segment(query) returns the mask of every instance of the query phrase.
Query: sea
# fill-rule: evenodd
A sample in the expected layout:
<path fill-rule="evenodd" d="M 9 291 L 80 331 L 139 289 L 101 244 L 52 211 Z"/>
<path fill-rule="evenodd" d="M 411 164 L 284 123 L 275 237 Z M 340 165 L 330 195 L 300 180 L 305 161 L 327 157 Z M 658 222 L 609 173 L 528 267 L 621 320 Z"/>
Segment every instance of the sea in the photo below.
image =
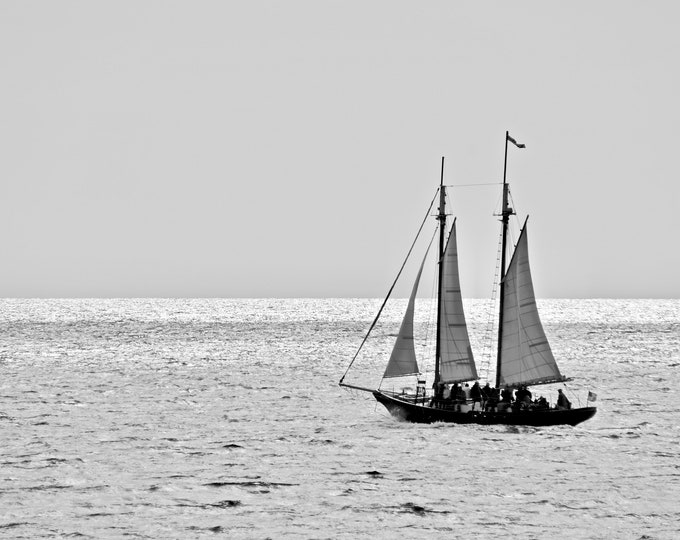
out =
<path fill-rule="evenodd" d="M 419 538 L 474 539 L 481 538 L 674 540 L 680 536 L 680 300 L 538 300 L 542 320 L 562 373 L 572 378 L 565 388 L 574 406 L 585 405 L 588 391 L 596 395 L 597 416 L 580 425 L 542 428 L 443 424 L 419 425 L 396 421 L 366 392 L 343 389 L 338 385 L 380 306 L 379 299 L 0 299 L 0 538 L 165 538 L 294 539 Z M 389 308 L 353 364 L 345 381 L 373 388 L 379 382 L 405 302 Z M 464 301 L 480 372 L 489 375 L 484 349 L 489 317 L 488 300 Z M 532 390 L 555 401 L 556 389 L 536 386 Z M 418 332 L 431 317 L 426 309 L 417 313 Z"/>

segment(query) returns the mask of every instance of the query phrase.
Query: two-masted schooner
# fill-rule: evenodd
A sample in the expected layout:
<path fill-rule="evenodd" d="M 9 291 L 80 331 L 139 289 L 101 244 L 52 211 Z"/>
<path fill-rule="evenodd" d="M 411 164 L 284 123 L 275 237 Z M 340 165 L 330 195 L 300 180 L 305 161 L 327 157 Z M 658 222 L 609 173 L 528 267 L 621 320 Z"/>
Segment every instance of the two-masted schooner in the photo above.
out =
<path fill-rule="evenodd" d="M 393 285 L 362 343 L 340 381 L 340 386 L 370 392 L 393 416 L 406 421 L 422 423 L 445 422 L 468 424 L 498 424 L 540 426 L 559 425 L 576 425 L 592 417 L 597 409 L 588 405 L 595 395 L 589 392 L 585 407 L 573 408 L 560 391 L 560 399 L 555 407 L 542 400 L 532 400 L 526 389 L 530 386 L 568 381 L 560 372 L 543 329 L 537 308 L 529 265 L 526 218 L 510 261 L 506 264 L 509 217 L 515 213 L 509 204 L 509 188 L 506 178 L 508 142 L 520 148 L 525 148 L 506 132 L 501 219 L 501 259 L 500 263 L 498 333 L 495 386 L 491 388 L 488 384 L 479 392 L 477 370 L 470 343 L 460 287 L 455 219 L 447 236 L 446 191 L 443 178 L 444 157 L 439 190 L 439 208 L 436 218 L 439 222 L 436 343 L 432 392 L 426 387 L 425 378 L 419 369 L 414 346 L 414 316 L 416 296 L 424 262 L 420 266 L 394 346 L 383 375 L 383 380 L 411 376 L 416 377 L 415 391 L 390 391 L 380 388 L 372 389 L 345 382 L 346 377 L 371 331 L 375 326 L 393 289 Z M 476 395 L 467 393 L 458 385 L 471 383 L 477 390 Z"/>

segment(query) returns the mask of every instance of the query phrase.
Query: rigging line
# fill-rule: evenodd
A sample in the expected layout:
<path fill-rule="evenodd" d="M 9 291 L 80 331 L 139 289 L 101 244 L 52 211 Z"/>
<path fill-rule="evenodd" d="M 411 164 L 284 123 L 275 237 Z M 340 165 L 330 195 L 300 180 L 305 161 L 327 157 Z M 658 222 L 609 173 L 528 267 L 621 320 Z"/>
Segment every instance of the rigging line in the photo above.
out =
<path fill-rule="evenodd" d="M 462 187 L 495 186 L 502 185 L 502 182 L 490 182 L 488 183 L 480 183 L 458 184 L 453 184 L 445 185 L 445 187 L 455 188 Z"/>
<path fill-rule="evenodd" d="M 500 217 L 501 215 L 500 210 L 496 210 L 500 208 L 502 197 L 502 193 L 499 195 L 493 208 L 494 208 L 492 215 Z"/>
<path fill-rule="evenodd" d="M 511 207 L 514 211 L 515 213 L 513 214 L 514 218 L 515 226 L 519 228 L 520 230 L 522 227 L 522 222 L 517 212 L 517 211 L 510 189 L 508 189 L 508 194 L 511 205 Z"/>
<path fill-rule="evenodd" d="M 484 365 L 485 373 L 488 381 L 490 370 L 490 365 L 493 359 L 493 346 L 496 333 L 497 335 L 496 322 L 496 317 L 498 310 L 498 286 L 500 278 L 500 271 L 502 244 L 502 235 L 499 235 L 497 247 L 496 261 L 492 286 L 492 289 L 487 307 L 487 324 L 485 337 L 484 356 L 486 360 Z"/>
<path fill-rule="evenodd" d="M 339 384 L 342 385 L 344 379 L 358 356 L 370 334 L 377 322 L 405 266 L 428 218 L 431 210 L 439 192 L 439 188 L 438 187 L 423 220 L 414 239 L 403 263 L 379 310 L 374 320 L 359 347 L 348 367 L 340 380 Z"/>
<path fill-rule="evenodd" d="M 436 297 L 437 285 L 438 287 L 437 280 L 438 276 L 437 265 L 434 265 L 433 272 L 433 276 L 430 295 L 430 300 L 428 310 L 428 316 L 426 329 L 425 346 L 425 358 L 428 359 L 433 358 L 435 354 L 436 343 L 437 317 L 437 302 L 432 300 Z M 423 363 L 423 374 L 427 374 L 430 367 L 428 361 Z M 434 235 L 437 234 L 439 226 L 435 230 Z"/>
<path fill-rule="evenodd" d="M 426 359 L 430 359 L 435 357 L 436 351 L 437 313 L 437 302 L 433 300 L 436 294 L 438 285 L 437 280 L 437 268 L 436 265 L 433 269 L 433 275 L 428 313 L 428 322 L 426 338 Z M 424 364 L 424 372 L 426 374 L 431 367 L 428 360 Z"/>

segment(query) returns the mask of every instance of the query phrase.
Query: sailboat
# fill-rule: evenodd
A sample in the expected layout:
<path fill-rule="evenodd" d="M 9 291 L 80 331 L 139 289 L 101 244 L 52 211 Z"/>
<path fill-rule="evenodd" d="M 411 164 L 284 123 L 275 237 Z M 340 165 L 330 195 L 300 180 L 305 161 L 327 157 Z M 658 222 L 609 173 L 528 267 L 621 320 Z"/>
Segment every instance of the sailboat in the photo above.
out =
<path fill-rule="evenodd" d="M 529 264 L 527 219 L 524 223 L 510 260 L 506 261 L 509 218 L 516 213 L 509 205 L 509 187 L 506 179 L 508 142 L 520 148 L 525 148 L 506 132 L 501 218 L 501 259 L 500 263 L 498 329 L 495 386 L 480 386 L 463 307 L 459 276 L 455 218 L 447 236 L 446 189 L 444 182 L 444 157 L 439 190 L 439 208 L 436 216 L 439 228 L 436 310 L 437 316 L 432 389 L 427 389 L 427 378 L 419 369 L 414 344 L 414 316 L 417 291 L 425 260 L 420 265 L 404 316 L 383 376 L 383 381 L 415 376 L 416 386 L 400 391 L 371 388 L 344 381 L 378 320 L 423 229 L 423 223 L 395 280 L 374 321 L 339 383 L 341 387 L 369 392 L 395 417 L 401 420 L 419 423 L 447 422 L 451 423 L 491 425 L 498 424 L 535 426 L 576 425 L 595 416 L 596 407 L 589 404 L 597 396 L 589 391 L 585 407 L 573 408 L 560 387 L 558 403 L 553 407 L 544 398 L 532 400 L 531 387 L 547 384 L 563 383 L 569 379 L 560 372 L 539 317 Z M 428 210 L 428 216 L 436 198 L 436 194 Z"/>

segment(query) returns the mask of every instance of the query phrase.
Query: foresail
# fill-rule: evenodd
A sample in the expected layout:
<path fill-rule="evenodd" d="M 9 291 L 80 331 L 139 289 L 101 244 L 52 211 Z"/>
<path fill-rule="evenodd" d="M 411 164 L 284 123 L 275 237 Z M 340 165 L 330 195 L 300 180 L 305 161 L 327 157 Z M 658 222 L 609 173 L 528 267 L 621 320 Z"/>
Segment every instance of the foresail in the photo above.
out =
<path fill-rule="evenodd" d="M 440 307 L 439 327 L 440 343 L 440 380 L 445 383 L 473 380 L 478 378 L 469 338 L 463 307 L 460 285 L 456 236 L 456 225 L 454 221 L 444 253 L 442 263 L 442 297 Z"/>
<path fill-rule="evenodd" d="M 427 253 L 422 262 L 413 287 L 399 333 L 383 376 L 384 378 L 395 377 L 400 377 L 419 373 L 414 345 L 413 324 L 415 304 L 415 300 Z"/>
<path fill-rule="evenodd" d="M 519 239 L 512 259 L 505 275 L 504 286 L 503 325 L 500 349 L 500 375 L 499 380 L 501 385 L 536 384 L 563 380 L 544 332 L 537 309 L 529 264 L 526 223 Z"/>

